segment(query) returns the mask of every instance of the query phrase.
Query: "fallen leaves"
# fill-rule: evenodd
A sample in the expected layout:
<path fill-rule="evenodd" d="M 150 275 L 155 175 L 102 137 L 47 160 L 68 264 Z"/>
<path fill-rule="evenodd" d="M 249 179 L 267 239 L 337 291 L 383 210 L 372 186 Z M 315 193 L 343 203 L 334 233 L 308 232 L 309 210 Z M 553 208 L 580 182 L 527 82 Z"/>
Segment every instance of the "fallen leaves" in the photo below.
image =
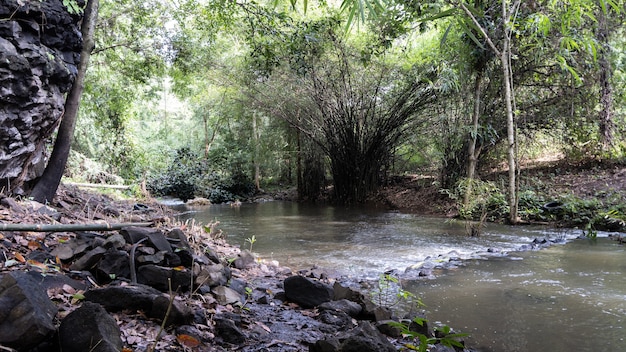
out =
<path fill-rule="evenodd" d="M 180 334 L 176 336 L 178 343 L 185 347 L 194 348 L 194 347 L 198 347 L 200 345 L 200 341 L 192 336 L 185 334 Z"/>

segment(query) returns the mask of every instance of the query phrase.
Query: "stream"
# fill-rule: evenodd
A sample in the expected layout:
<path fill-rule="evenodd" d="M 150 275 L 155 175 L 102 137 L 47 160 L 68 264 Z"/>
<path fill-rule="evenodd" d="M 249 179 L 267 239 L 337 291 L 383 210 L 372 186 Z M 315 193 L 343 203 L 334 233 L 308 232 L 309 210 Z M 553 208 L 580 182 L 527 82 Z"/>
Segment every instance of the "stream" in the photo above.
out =
<path fill-rule="evenodd" d="M 467 237 L 463 222 L 442 218 L 418 216 L 374 208 L 318 206 L 287 202 L 265 202 L 238 206 L 218 205 L 191 207 L 180 204 L 170 206 L 181 212 L 180 220 L 192 219 L 203 224 L 217 220 L 229 243 L 251 250 L 262 259 L 276 261 L 295 270 L 321 267 L 333 275 L 348 275 L 355 278 L 374 279 L 387 270 L 403 272 L 408 267 L 433 258 L 455 257 L 462 259 L 462 266 L 436 270 L 435 278 L 406 280 L 403 287 L 421 298 L 425 305 L 429 322 L 446 324 L 458 331 L 471 334 L 466 340 L 468 346 L 479 351 L 626 351 L 626 278 L 626 248 L 607 238 L 608 233 L 599 233 L 597 240 L 577 239 L 581 232 L 540 226 L 509 226 L 488 223 L 481 237 Z M 534 239 L 545 239 L 563 242 L 541 250 L 519 251 Z"/>

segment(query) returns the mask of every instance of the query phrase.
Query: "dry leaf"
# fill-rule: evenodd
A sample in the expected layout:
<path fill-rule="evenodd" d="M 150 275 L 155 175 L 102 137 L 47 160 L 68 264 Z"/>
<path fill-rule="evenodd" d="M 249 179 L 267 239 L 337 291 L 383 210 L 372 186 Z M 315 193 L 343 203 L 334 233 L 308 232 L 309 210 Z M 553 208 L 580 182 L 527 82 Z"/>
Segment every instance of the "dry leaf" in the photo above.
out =
<path fill-rule="evenodd" d="M 189 335 L 183 334 L 179 334 L 176 338 L 179 343 L 184 346 L 192 348 L 200 345 L 200 341 L 197 339 Z"/>
<path fill-rule="evenodd" d="M 66 293 L 72 295 L 76 293 L 76 288 L 75 290 L 72 286 L 65 284 L 62 286 L 62 290 Z"/>
<path fill-rule="evenodd" d="M 40 243 L 32 240 L 28 242 L 27 247 L 31 250 L 35 250 L 41 248 L 41 247 Z"/>
<path fill-rule="evenodd" d="M 28 266 L 29 265 L 35 267 L 43 271 L 47 271 L 48 269 L 48 267 L 43 263 L 31 259 L 27 261 Z"/>
<path fill-rule="evenodd" d="M 18 253 L 20 252 L 15 252 L 14 255 L 16 259 L 17 260 L 22 263 L 25 263 L 26 261 L 22 254 Z"/>

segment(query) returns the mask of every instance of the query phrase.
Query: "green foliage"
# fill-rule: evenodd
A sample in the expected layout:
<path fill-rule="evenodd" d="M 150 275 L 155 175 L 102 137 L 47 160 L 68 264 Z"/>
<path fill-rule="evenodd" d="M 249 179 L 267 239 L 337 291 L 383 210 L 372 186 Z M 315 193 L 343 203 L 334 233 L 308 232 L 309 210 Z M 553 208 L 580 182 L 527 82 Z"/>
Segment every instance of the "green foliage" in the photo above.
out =
<path fill-rule="evenodd" d="M 207 168 L 205 163 L 193 152 L 188 148 L 180 148 L 175 154 L 165 173 L 150 180 L 147 185 L 149 191 L 155 195 L 169 195 L 177 197 L 185 202 L 195 197 L 200 178 L 205 172 Z"/>
<path fill-rule="evenodd" d="M 508 203 L 505 195 L 494 182 L 475 179 L 462 178 L 455 186 L 452 190 L 446 189 L 441 191 L 446 194 L 452 199 L 456 201 L 459 212 L 461 218 L 468 220 L 477 220 L 486 219 L 492 221 L 504 218 L 508 212 Z"/>
<path fill-rule="evenodd" d="M 419 341 L 419 345 L 408 344 L 404 346 L 409 350 L 424 351 L 428 351 L 429 346 L 436 344 L 442 344 L 443 346 L 464 348 L 463 343 L 458 340 L 469 335 L 467 334 L 453 333 L 450 327 L 444 326 L 435 328 L 434 332 L 435 336 L 428 336 L 415 331 L 411 328 L 412 322 L 423 327 L 427 320 L 419 316 L 412 319 L 411 323 L 401 322 L 389 322 L 388 324 L 399 329 L 403 335 Z M 424 306 L 423 302 L 413 294 L 407 291 L 403 290 L 400 280 L 392 274 L 386 273 L 380 275 L 376 290 L 371 293 L 374 300 L 379 306 L 390 309 L 400 304 L 409 305 L 412 312 L 417 309 Z"/>
<path fill-rule="evenodd" d="M 405 346 L 408 350 L 412 350 L 422 352 L 428 352 L 430 347 L 436 344 L 440 344 L 447 347 L 464 349 L 464 345 L 461 339 L 469 336 L 469 334 L 463 333 L 454 333 L 450 327 L 446 325 L 435 328 L 435 336 L 430 337 L 414 331 L 410 329 L 410 324 L 399 322 L 390 322 L 389 325 L 399 328 L 402 334 L 415 340 L 419 340 L 419 345 L 409 344 L 405 344 Z M 412 322 L 421 326 L 425 323 L 425 320 L 419 317 L 415 317 Z"/>
<path fill-rule="evenodd" d="M 250 237 L 245 239 L 245 241 L 249 243 L 249 250 L 251 253 L 253 245 L 256 241 L 256 239 L 255 235 L 253 235 Z"/>
<path fill-rule="evenodd" d="M 67 9 L 70 14 L 76 14 L 74 15 L 80 14 L 83 12 L 83 8 L 78 4 L 76 0 L 63 0 L 63 4 Z"/>

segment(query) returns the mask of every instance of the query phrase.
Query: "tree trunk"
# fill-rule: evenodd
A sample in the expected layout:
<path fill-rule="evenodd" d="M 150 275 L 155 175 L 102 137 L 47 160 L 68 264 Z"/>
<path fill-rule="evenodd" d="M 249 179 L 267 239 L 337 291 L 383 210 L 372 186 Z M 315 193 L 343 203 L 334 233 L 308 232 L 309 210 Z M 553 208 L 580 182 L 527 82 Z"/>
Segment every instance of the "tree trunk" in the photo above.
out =
<path fill-rule="evenodd" d="M 518 211 L 516 173 L 517 169 L 516 162 L 516 137 L 513 104 L 512 81 L 512 74 L 509 66 L 510 48 L 510 42 L 509 31 L 506 27 L 505 22 L 503 45 L 503 49 L 500 53 L 500 57 L 503 73 L 503 80 L 504 86 L 507 121 L 507 138 L 508 164 L 509 168 L 508 175 L 509 181 L 508 188 L 509 208 L 510 206 L 509 222 L 514 225 L 519 221 L 518 216 Z M 503 18 L 507 18 L 506 0 L 502 0 L 502 10 Z"/>
<path fill-rule="evenodd" d="M 601 109 L 599 115 L 599 128 L 603 151 L 607 151 L 613 146 L 613 132 L 614 128 L 613 115 L 613 97 L 611 81 L 611 65 L 608 58 L 609 54 L 608 32 L 607 15 L 601 10 L 597 16 L 598 22 L 597 38 L 600 48 L 599 52 L 600 86 L 600 103 Z"/>
<path fill-rule="evenodd" d="M 480 148 L 476 151 L 476 146 L 478 137 L 479 117 L 480 115 L 481 91 L 482 71 L 477 73 L 475 80 L 474 95 L 474 106 L 472 118 L 472 128 L 468 150 L 467 177 L 470 181 L 468 184 L 464 198 L 464 206 L 468 206 L 470 201 L 470 197 L 472 193 L 472 181 L 475 177 L 475 171 L 477 166 L 478 156 L 480 153 Z"/>
<path fill-rule="evenodd" d="M 81 53 L 80 61 L 76 78 L 66 100 L 64 115 L 60 124 L 53 150 L 45 170 L 43 174 L 34 187 L 30 195 L 34 200 L 43 203 L 51 202 L 56 193 L 66 165 L 74 132 L 80 100 L 84 87 L 84 81 L 91 53 L 94 47 L 94 33 L 98 12 L 99 0 L 88 0 L 84 12 L 81 31 L 83 38 L 83 47 Z"/>
<path fill-rule="evenodd" d="M 257 124 L 257 115 L 253 111 L 252 118 L 252 129 L 254 148 L 254 162 L 253 160 L 254 168 L 254 182 L 256 191 L 260 191 L 260 164 L 259 160 L 260 156 L 259 135 L 259 132 Z"/>

